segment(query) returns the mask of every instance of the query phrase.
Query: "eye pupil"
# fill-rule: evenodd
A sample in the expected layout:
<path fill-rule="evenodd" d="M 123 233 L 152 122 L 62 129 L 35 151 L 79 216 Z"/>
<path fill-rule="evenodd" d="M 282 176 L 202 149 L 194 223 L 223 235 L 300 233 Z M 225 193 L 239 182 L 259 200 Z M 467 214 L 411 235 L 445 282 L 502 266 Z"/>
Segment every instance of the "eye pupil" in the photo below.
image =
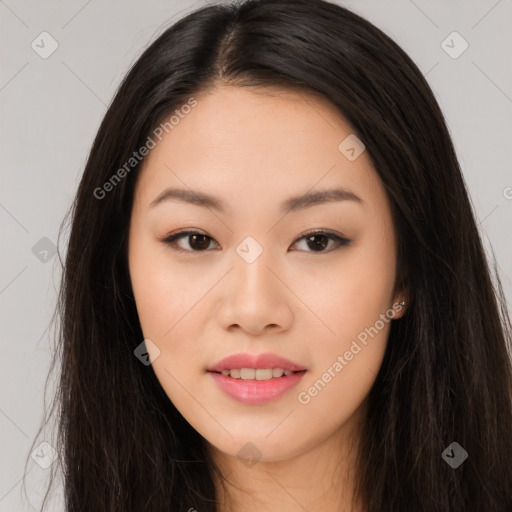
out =
<path fill-rule="evenodd" d="M 320 250 L 325 249 L 326 246 L 327 248 L 329 238 L 328 236 L 319 234 L 315 234 L 317 235 L 312 235 L 307 237 L 309 247 L 314 250 Z M 322 238 L 322 243 L 314 243 L 310 246 L 309 243 L 318 238 Z"/>
<path fill-rule="evenodd" d="M 191 231 L 184 230 L 176 234 L 172 235 L 162 240 L 174 249 L 178 251 L 184 251 L 189 253 L 198 252 L 210 252 L 210 248 L 211 242 L 215 240 L 207 234 Z M 318 231 L 303 235 L 299 240 L 302 244 L 305 241 L 308 246 L 309 250 L 304 252 L 310 252 L 327 253 L 332 251 L 326 249 L 331 241 L 335 242 L 335 249 L 344 247 L 350 245 L 351 240 L 345 239 L 340 236 L 330 232 Z M 188 247 L 179 247 L 178 241 L 187 241 Z"/>
<path fill-rule="evenodd" d="M 190 242 L 190 247 L 191 247 L 197 250 L 203 250 L 208 248 L 209 242 L 209 238 L 207 235 L 199 234 L 193 234 L 188 237 L 194 241 L 194 243 Z M 196 242 L 199 237 L 199 243 Z"/>

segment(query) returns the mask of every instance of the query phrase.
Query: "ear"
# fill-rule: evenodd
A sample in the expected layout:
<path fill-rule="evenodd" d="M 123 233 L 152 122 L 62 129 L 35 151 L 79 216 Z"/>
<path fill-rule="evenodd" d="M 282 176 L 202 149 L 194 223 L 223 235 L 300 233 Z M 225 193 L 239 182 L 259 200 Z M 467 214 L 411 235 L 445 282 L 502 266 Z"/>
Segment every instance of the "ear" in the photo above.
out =
<path fill-rule="evenodd" d="M 408 289 L 403 286 L 400 286 L 395 293 L 391 307 L 394 312 L 393 320 L 402 318 L 407 311 L 410 305 L 411 299 L 411 295 Z"/>
<path fill-rule="evenodd" d="M 399 297 L 398 300 L 393 301 L 391 308 L 394 311 L 393 320 L 396 320 L 402 318 L 405 313 L 406 313 L 408 305 L 408 301 L 405 299 Z"/>

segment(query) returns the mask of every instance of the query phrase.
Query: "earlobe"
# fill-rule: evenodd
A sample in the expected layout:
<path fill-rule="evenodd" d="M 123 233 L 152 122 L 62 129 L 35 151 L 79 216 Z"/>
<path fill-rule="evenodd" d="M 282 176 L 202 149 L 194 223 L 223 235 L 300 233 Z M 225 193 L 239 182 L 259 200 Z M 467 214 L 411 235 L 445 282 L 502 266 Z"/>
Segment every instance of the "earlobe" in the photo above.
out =
<path fill-rule="evenodd" d="M 393 319 L 399 319 L 403 317 L 409 308 L 411 301 L 411 296 L 409 286 L 408 288 L 402 276 L 400 280 L 400 286 L 396 289 L 395 293 L 396 293 L 392 306 L 394 313 Z"/>
<path fill-rule="evenodd" d="M 394 319 L 398 319 L 402 318 L 407 311 L 408 305 L 408 300 L 405 298 L 400 297 L 393 303 L 392 307 L 394 314 L 393 320 Z"/>
<path fill-rule="evenodd" d="M 406 311 L 406 305 L 407 305 L 406 301 L 403 300 L 398 303 L 398 314 L 397 318 L 402 318 Z"/>

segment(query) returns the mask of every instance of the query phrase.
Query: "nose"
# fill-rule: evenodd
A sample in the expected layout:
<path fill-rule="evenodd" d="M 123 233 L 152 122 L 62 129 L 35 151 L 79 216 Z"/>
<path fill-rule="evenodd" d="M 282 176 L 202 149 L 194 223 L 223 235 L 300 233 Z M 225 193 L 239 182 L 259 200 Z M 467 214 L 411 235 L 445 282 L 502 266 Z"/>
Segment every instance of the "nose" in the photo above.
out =
<path fill-rule="evenodd" d="M 257 336 L 271 332 L 273 333 L 289 329 L 293 321 L 293 310 L 292 306 L 293 294 L 287 286 L 285 273 L 277 269 L 277 265 L 270 260 L 264 251 L 255 261 L 249 263 L 237 256 L 234 262 L 234 267 L 225 280 L 225 288 L 224 298 L 218 309 L 218 320 L 224 330 L 232 330 L 238 328 L 253 336 Z"/>

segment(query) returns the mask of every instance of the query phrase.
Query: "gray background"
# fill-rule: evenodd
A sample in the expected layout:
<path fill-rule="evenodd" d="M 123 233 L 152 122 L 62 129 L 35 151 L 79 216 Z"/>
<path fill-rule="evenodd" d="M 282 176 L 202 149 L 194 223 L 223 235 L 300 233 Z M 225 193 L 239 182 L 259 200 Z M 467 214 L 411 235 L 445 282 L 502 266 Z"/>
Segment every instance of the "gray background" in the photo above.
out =
<path fill-rule="evenodd" d="M 0 217 L 2 253 L 0 276 L 1 346 L 0 371 L 0 512 L 36 510 L 50 470 L 42 468 L 30 459 L 26 480 L 27 497 L 21 496 L 24 462 L 42 419 L 44 383 L 49 369 L 51 331 L 46 330 L 54 309 L 60 274 L 59 258 L 52 253 L 63 217 L 70 205 L 96 131 L 120 80 L 145 47 L 173 22 L 204 2 L 151 0 L 139 1 L 39 1 L 0 0 L 0 52 L 1 166 Z M 437 1 L 415 0 L 365 0 L 339 2 L 376 24 L 402 46 L 426 76 L 444 112 L 459 156 L 488 255 L 493 247 L 509 303 L 512 296 L 512 175 L 511 171 L 512 93 L 511 41 L 512 0 Z M 449 55 L 441 43 L 455 30 L 468 42 L 469 48 L 456 59 Z M 58 42 L 58 49 L 45 60 L 30 46 L 33 42 L 50 49 L 48 38 L 41 44 L 41 32 L 46 31 Z M 452 52 L 460 50 L 461 40 L 447 38 Z M 64 510 L 57 486 L 54 510 Z M 36 444 L 52 438 L 47 428 Z M 64 257 L 67 232 L 59 245 Z"/>

